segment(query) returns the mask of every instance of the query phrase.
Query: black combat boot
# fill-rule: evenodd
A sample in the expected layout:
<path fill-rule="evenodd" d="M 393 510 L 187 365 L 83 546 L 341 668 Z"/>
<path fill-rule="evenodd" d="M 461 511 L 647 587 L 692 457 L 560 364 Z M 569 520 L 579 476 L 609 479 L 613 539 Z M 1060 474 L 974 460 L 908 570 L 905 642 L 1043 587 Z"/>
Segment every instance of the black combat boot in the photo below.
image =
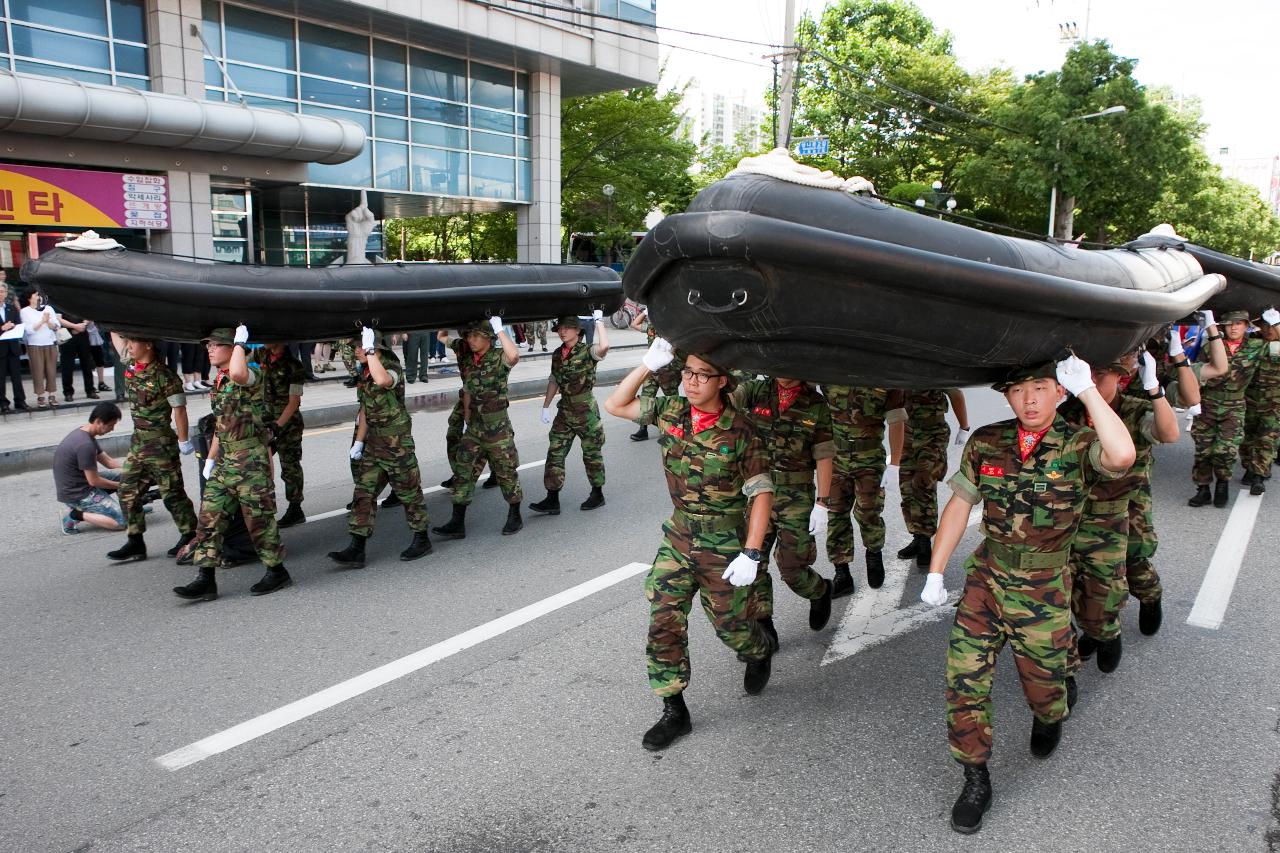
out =
<path fill-rule="evenodd" d="M 1139 622 L 1139 628 L 1142 635 L 1151 636 L 1158 632 L 1162 623 L 1162 602 L 1159 597 L 1151 601 L 1140 601 Z"/>
<path fill-rule="evenodd" d="M 342 382 L 343 386 L 349 388 L 354 388 L 358 384 L 358 380 L 354 377 L 350 377 Z"/>
<path fill-rule="evenodd" d="M 963 834 L 974 834 L 981 828 L 984 814 L 989 808 L 993 793 L 988 770 L 985 763 L 977 765 L 964 765 L 964 787 L 952 810 L 951 823 L 953 830 Z"/>
<path fill-rule="evenodd" d="M 747 661 L 743 681 L 744 690 L 750 695 L 756 695 L 763 691 L 769 680 L 771 672 L 771 665 L 772 651 L 761 658 Z"/>
<path fill-rule="evenodd" d="M 1078 686 L 1075 676 L 1066 676 L 1066 689 L 1068 709 L 1070 710 L 1074 708 L 1078 699 Z"/>
<path fill-rule="evenodd" d="M 390 508 L 402 505 L 402 501 L 394 490 L 380 503 L 380 508 Z"/>
<path fill-rule="evenodd" d="M 780 640 L 771 615 L 757 620 L 758 623 L 765 633 L 769 644 L 770 654 L 776 652 L 780 647 Z M 747 658 L 741 657 L 739 658 L 745 662 Z"/>
<path fill-rule="evenodd" d="M 593 510 L 601 506 L 605 505 L 606 502 L 602 491 L 602 487 L 597 486 L 593 486 L 588 498 L 580 505 L 580 510 L 585 511 Z"/>
<path fill-rule="evenodd" d="M 1097 645 L 1097 664 L 1100 671 L 1104 673 L 1113 672 L 1119 665 L 1122 655 L 1122 637 L 1118 634 L 1113 640 L 1099 641 Z"/>
<path fill-rule="evenodd" d="M 139 561 L 147 559 L 147 553 L 143 534 L 128 534 L 126 543 L 122 547 L 107 553 L 109 559 L 120 562 Z"/>
<path fill-rule="evenodd" d="M 832 598 L 838 598 L 851 595 L 855 589 L 848 563 L 835 564 L 835 572 L 832 583 Z"/>
<path fill-rule="evenodd" d="M 292 585 L 292 579 L 282 564 L 274 567 L 269 567 L 263 577 L 249 589 L 252 596 L 259 596 L 269 594 Z"/>
<path fill-rule="evenodd" d="M 1246 471 L 1241 479 L 1241 485 L 1252 485 L 1256 478 L 1256 476 L 1252 472 Z"/>
<path fill-rule="evenodd" d="M 305 523 L 306 516 L 299 503 L 290 503 L 285 513 L 277 522 L 278 528 L 285 528 Z"/>
<path fill-rule="evenodd" d="M 918 535 L 919 543 L 918 549 L 915 557 L 917 568 L 922 571 L 928 571 L 932 557 L 932 544 L 930 536 Z"/>
<path fill-rule="evenodd" d="M 452 508 L 452 516 L 449 522 L 444 525 L 433 527 L 431 531 L 447 539 L 464 539 L 466 535 L 465 524 L 466 506 L 454 504 Z"/>
<path fill-rule="evenodd" d="M 630 435 L 630 440 L 638 442 L 648 440 L 649 436 L 647 426 L 640 426 L 636 432 Z"/>
<path fill-rule="evenodd" d="M 453 490 L 455 483 L 455 479 L 452 475 L 451 477 L 444 481 L 440 483 L 441 488 L 447 490 Z"/>
<path fill-rule="evenodd" d="M 541 501 L 529 504 L 529 508 L 536 512 L 551 515 L 560 515 L 559 490 L 548 490 L 545 498 Z"/>
<path fill-rule="evenodd" d="M 411 544 L 400 555 L 401 561 L 409 561 L 417 559 L 431 553 L 433 549 L 427 530 L 419 532 L 415 532 Z"/>
<path fill-rule="evenodd" d="M 343 550 L 329 552 L 327 556 L 343 567 L 354 568 L 364 568 L 366 560 L 365 550 L 367 537 L 351 533 L 349 544 Z"/>
<path fill-rule="evenodd" d="M 1226 507 L 1229 499 L 1229 482 L 1222 480 L 1216 480 L 1213 497 L 1213 506 L 1216 508 L 1222 508 Z"/>
<path fill-rule="evenodd" d="M 214 568 L 200 568 L 197 577 L 190 583 L 184 586 L 173 587 L 173 592 L 180 597 L 185 599 L 211 601 L 216 599 L 218 595 L 214 572 Z"/>
<path fill-rule="evenodd" d="M 919 547 L 920 537 L 913 534 L 913 539 L 909 544 L 897 552 L 897 559 L 910 559 L 915 557 L 919 551 Z"/>
<path fill-rule="evenodd" d="M 809 623 L 810 628 L 815 631 L 822 630 L 827 624 L 830 618 L 832 606 L 832 583 L 824 578 L 824 592 L 821 597 L 810 602 Z"/>
<path fill-rule="evenodd" d="M 191 533 L 182 534 L 176 544 L 166 552 L 168 557 L 177 557 L 181 550 L 194 539 L 195 534 L 193 530 Z"/>
<path fill-rule="evenodd" d="M 1098 641 L 1086 634 L 1080 633 L 1077 638 L 1077 647 L 1078 655 L 1081 660 L 1086 660 L 1092 657 L 1098 647 Z"/>
<path fill-rule="evenodd" d="M 1030 751 L 1036 758 L 1047 758 L 1054 751 L 1060 741 L 1062 722 L 1047 723 L 1033 716 L 1033 723 L 1030 741 Z"/>
<path fill-rule="evenodd" d="M 659 719 L 643 736 L 642 745 L 646 750 L 655 751 L 664 749 L 677 739 L 692 732 L 691 719 L 681 693 L 663 699 L 663 712 Z"/>
<path fill-rule="evenodd" d="M 1212 499 L 1208 485 L 1198 485 L 1195 495 L 1188 501 L 1188 506 L 1195 507 L 1202 507 L 1211 503 Z"/>
<path fill-rule="evenodd" d="M 874 589 L 881 587 L 884 581 L 885 575 L 885 571 L 882 554 L 882 551 L 878 550 L 873 551 L 869 550 L 865 554 L 866 560 L 866 569 L 868 586 Z"/>
<path fill-rule="evenodd" d="M 509 507 L 508 517 L 501 531 L 502 535 L 511 535 L 516 533 L 523 528 L 523 524 L 520 507 L 518 503 L 511 503 Z"/>
<path fill-rule="evenodd" d="M 497 476 L 495 472 L 491 471 L 487 479 L 483 483 L 481 488 L 488 489 L 492 489 L 498 486 Z"/>
<path fill-rule="evenodd" d="M 1265 493 L 1266 489 L 1264 479 L 1260 477 L 1255 477 L 1250 487 L 1250 496 L 1259 496 Z"/>

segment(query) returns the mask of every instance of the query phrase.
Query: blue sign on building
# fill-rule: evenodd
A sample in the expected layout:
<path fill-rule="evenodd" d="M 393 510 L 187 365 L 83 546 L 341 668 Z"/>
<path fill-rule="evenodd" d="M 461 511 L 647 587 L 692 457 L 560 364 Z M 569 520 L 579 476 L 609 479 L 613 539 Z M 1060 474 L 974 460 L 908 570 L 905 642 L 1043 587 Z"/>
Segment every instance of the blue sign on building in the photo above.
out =
<path fill-rule="evenodd" d="M 796 155 L 803 157 L 820 156 L 829 153 L 829 139 L 825 137 L 819 137 L 817 138 L 809 139 L 798 142 L 796 146 Z"/>

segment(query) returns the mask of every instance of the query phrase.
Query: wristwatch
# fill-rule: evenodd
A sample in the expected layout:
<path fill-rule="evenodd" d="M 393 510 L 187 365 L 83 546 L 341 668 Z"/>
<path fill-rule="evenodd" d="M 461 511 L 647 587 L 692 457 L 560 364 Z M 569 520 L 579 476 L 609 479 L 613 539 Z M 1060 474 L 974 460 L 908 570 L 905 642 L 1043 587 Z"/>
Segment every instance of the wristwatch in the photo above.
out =
<path fill-rule="evenodd" d="M 1214 336 L 1210 336 L 1206 335 L 1206 341 L 1212 342 L 1213 341 L 1221 340 L 1223 336 L 1221 335 Z"/>
<path fill-rule="evenodd" d="M 762 560 L 762 553 L 760 549 L 752 548 L 743 548 L 741 552 L 743 555 L 754 561 L 759 562 Z"/>
<path fill-rule="evenodd" d="M 1157 385 L 1157 388 L 1148 390 L 1149 398 L 1153 400 L 1162 398 L 1167 395 L 1163 386 Z"/>

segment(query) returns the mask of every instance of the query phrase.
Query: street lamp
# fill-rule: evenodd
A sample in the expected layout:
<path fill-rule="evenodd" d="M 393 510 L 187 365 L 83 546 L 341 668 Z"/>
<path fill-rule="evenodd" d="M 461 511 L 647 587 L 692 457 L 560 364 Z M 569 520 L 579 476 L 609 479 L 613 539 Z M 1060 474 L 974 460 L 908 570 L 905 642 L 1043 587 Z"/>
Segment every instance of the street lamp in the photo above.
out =
<path fill-rule="evenodd" d="M 1053 239 L 1056 220 L 1057 190 L 1057 174 L 1059 166 L 1061 143 L 1061 131 L 1055 143 L 1054 177 L 1051 187 L 1051 194 L 1049 207 L 1048 230 L 1048 236 Z M 1070 122 L 1087 120 L 1099 117 L 1127 112 L 1127 108 L 1123 105 L 1115 105 L 1100 111 L 1067 118 L 1060 123 L 1064 126 Z"/>
<path fill-rule="evenodd" d="M 929 195 L 929 200 L 927 201 L 923 194 L 916 199 L 914 203 L 918 209 L 923 210 L 927 204 L 931 204 L 936 208 L 940 209 L 944 206 L 950 212 L 954 211 L 958 205 L 953 194 L 943 191 L 943 184 L 940 180 L 936 180 L 931 185 L 932 191 Z M 939 203 L 944 196 L 946 197 L 945 205 Z"/>

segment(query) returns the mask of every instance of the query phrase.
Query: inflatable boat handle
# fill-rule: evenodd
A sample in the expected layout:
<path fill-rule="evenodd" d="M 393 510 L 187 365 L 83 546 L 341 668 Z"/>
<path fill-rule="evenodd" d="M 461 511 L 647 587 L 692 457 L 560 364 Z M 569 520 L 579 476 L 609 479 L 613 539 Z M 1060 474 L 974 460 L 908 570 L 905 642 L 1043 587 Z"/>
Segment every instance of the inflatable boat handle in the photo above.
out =
<path fill-rule="evenodd" d="M 720 306 L 713 306 L 704 301 L 699 290 L 689 290 L 687 299 L 688 304 L 706 313 L 716 314 L 729 312 L 738 307 L 742 307 L 747 302 L 748 296 L 747 291 L 743 289 L 737 289 L 731 293 L 732 304 Z"/>

